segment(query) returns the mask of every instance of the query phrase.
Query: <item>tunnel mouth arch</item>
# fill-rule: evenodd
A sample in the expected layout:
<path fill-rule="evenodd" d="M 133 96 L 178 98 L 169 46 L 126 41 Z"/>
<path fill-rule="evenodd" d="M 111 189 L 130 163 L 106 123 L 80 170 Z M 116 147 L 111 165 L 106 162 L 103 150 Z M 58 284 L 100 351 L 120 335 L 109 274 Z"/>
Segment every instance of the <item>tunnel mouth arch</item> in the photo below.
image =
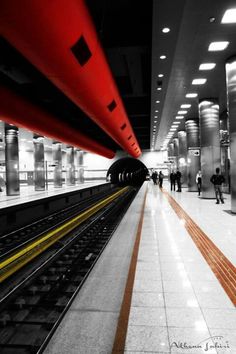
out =
<path fill-rule="evenodd" d="M 148 170 L 144 163 L 134 158 L 129 157 L 125 157 L 118 160 L 113 163 L 110 167 L 107 172 L 107 181 L 112 182 L 110 183 L 124 186 L 127 185 L 131 185 L 135 186 L 140 185 L 145 181 L 148 174 Z"/>

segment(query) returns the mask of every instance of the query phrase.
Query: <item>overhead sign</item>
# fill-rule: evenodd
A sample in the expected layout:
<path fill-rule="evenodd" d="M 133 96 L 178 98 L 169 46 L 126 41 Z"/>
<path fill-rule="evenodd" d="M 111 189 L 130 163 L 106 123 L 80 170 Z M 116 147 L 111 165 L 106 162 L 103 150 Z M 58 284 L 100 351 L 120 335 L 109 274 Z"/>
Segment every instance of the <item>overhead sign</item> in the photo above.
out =
<path fill-rule="evenodd" d="M 190 149 L 189 151 L 190 155 L 195 156 L 200 156 L 200 149 Z"/>

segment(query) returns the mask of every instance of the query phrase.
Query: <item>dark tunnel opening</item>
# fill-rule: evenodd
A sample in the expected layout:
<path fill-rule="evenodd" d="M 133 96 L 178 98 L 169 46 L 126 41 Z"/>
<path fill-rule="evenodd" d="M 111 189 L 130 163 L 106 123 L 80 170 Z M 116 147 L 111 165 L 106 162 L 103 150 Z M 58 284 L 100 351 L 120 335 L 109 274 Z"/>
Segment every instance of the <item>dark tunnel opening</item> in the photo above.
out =
<path fill-rule="evenodd" d="M 128 158 L 123 158 L 118 160 L 111 165 L 107 173 L 107 180 L 111 182 L 112 184 L 123 185 L 121 186 L 127 185 L 131 185 L 136 186 L 140 185 L 145 181 L 148 174 L 148 170 L 146 166 L 139 160 L 132 158 L 126 157 Z"/>

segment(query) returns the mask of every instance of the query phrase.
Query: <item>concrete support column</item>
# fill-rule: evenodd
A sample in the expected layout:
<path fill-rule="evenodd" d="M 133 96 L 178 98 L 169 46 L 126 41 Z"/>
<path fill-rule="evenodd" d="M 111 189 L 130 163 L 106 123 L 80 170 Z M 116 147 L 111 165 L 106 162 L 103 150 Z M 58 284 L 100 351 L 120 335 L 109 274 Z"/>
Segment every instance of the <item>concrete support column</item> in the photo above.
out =
<path fill-rule="evenodd" d="M 215 99 L 205 99 L 200 101 L 199 106 L 200 128 L 200 135 L 201 157 L 202 184 L 202 198 L 215 198 L 214 187 L 210 181 L 210 177 L 215 173 L 215 169 L 220 166 L 220 148 L 219 125 L 219 105 Z"/>
<path fill-rule="evenodd" d="M 54 171 L 54 187 L 62 187 L 62 148 L 61 143 L 53 143 L 52 148 L 54 149 L 52 150 L 53 156 L 53 164 L 55 164 Z"/>
<path fill-rule="evenodd" d="M 75 172 L 74 155 L 74 147 L 67 147 L 66 150 L 67 165 L 66 166 L 66 177 L 67 185 L 74 185 L 75 183 Z"/>
<path fill-rule="evenodd" d="M 19 158 L 18 135 L 18 130 L 15 126 L 14 128 L 9 125 L 5 124 L 5 150 L 6 172 L 6 191 L 7 195 L 11 196 L 20 194 L 19 168 Z"/>
<path fill-rule="evenodd" d="M 34 171 L 35 177 L 34 175 L 35 186 L 35 190 L 38 191 L 45 190 L 45 172 L 44 153 L 44 137 L 40 137 L 36 136 L 38 137 L 34 137 L 33 142 L 34 140 Z"/>
<path fill-rule="evenodd" d="M 179 149 L 178 163 L 179 167 L 179 171 L 180 171 L 182 176 L 181 179 L 182 185 L 183 187 L 187 187 L 187 151 L 186 132 L 184 131 L 178 131 Z"/>
<path fill-rule="evenodd" d="M 174 150 L 174 145 L 173 143 L 169 143 L 168 148 L 168 159 L 170 162 L 170 169 L 169 167 L 170 171 L 168 172 L 171 172 L 173 170 L 175 166 L 174 167 L 175 163 Z"/>
<path fill-rule="evenodd" d="M 185 122 L 186 135 L 187 139 L 187 173 L 188 191 L 193 192 L 193 191 L 197 191 L 196 177 L 197 173 L 200 169 L 200 149 L 199 128 L 199 121 L 196 119 L 190 119 Z"/>
<path fill-rule="evenodd" d="M 77 152 L 78 156 L 78 179 L 79 183 L 84 183 L 84 153 L 83 151 L 79 151 Z"/>
<path fill-rule="evenodd" d="M 236 57 L 229 59 L 226 63 L 226 73 L 227 95 L 227 99 L 229 118 L 230 150 L 230 179 L 231 201 L 231 211 L 236 214 Z"/>
<path fill-rule="evenodd" d="M 176 169 L 180 166 L 178 164 L 179 148 L 179 142 L 178 138 L 174 138 L 173 140 L 174 150 L 174 169 Z"/>
<path fill-rule="evenodd" d="M 171 142 L 168 146 L 168 158 L 170 158 L 171 159 L 174 155 L 174 144 L 172 143 Z"/>

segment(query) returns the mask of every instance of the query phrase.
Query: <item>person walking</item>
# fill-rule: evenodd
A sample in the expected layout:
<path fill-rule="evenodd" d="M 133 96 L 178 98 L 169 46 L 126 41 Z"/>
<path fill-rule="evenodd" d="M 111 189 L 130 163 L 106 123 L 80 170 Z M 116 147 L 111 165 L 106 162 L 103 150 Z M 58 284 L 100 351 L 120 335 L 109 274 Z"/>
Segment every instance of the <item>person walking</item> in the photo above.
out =
<path fill-rule="evenodd" d="M 161 170 L 159 173 L 159 187 L 162 188 L 163 180 L 164 176 Z"/>
<path fill-rule="evenodd" d="M 176 180 L 176 175 L 174 171 L 173 170 L 170 174 L 170 179 L 171 191 L 174 190 L 175 192 Z"/>
<path fill-rule="evenodd" d="M 198 196 L 200 196 L 202 183 L 202 174 L 200 170 L 199 170 L 196 176 L 196 182 L 198 190 Z"/>
<path fill-rule="evenodd" d="M 181 192 L 181 176 L 182 176 L 181 172 L 177 169 L 176 175 L 177 189 L 178 187 L 177 192 Z"/>
<path fill-rule="evenodd" d="M 152 174 L 152 178 L 154 185 L 157 185 L 157 180 L 158 176 L 156 171 L 155 170 Z"/>
<path fill-rule="evenodd" d="M 216 174 L 213 174 L 211 178 L 210 179 L 211 183 L 213 183 L 215 191 L 216 199 L 216 204 L 220 204 L 219 203 L 220 200 L 222 204 L 224 203 L 222 189 L 222 183 L 226 182 L 225 181 L 224 175 L 220 174 L 220 168 L 216 168 Z"/>

